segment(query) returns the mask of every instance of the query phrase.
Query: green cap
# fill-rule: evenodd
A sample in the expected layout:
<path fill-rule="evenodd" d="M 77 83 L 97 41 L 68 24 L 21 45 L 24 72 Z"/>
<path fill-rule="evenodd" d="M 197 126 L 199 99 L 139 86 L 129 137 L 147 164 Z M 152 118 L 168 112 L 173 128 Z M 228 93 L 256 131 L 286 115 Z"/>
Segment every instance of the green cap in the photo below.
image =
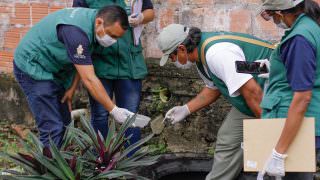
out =
<path fill-rule="evenodd" d="M 159 35 L 157 39 L 158 46 L 163 53 L 164 54 L 161 59 L 160 62 L 160 66 L 164 66 L 168 59 L 170 54 L 185 40 L 188 35 L 189 31 L 189 28 L 187 28 L 184 26 L 180 24 L 171 24 L 163 29 L 161 33 Z"/>
<path fill-rule="evenodd" d="M 305 0 L 261 0 L 263 1 L 262 8 L 265 10 L 276 10 L 274 11 L 285 10 L 290 9 L 297 6 L 299 4 Z"/>

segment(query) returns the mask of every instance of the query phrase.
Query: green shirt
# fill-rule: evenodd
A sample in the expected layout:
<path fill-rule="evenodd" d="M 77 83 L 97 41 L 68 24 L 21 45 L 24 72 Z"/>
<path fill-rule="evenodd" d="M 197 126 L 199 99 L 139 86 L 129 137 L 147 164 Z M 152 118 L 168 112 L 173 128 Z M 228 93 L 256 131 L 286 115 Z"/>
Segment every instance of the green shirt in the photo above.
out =
<path fill-rule="evenodd" d="M 96 49 L 92 57 L 95 68 L 96 75 L 100 78 L 111 79 L 143 79 L 147 74 L 147 69 L 144 58 L 142 52 L 142 48 L 141 43 L 137 46 L 134 45 L 133 34 L 133 29 L 130 27 L 127 31 L 122 37 L 118 39 L 116 43 L 110 47 L 104 48 L 105 47 L 100 47 Z M 126 0 L 85 0 L 89 8 L 99 9 L 107 5 L 111 5 L 116 4 L 127 10 L 128 16 L 131 13 L 130 8 L 130 2 Z"/>
<path fill-rule="evenodd" d="M 72 25 L 80 28 L 84 32 L 86 33 L 90 42 L 90 52 L 92 52 L 96 43 L 94 29 L 94 24 L 97 11 L 95 10 L 83 8 L 67 8 L 55 12 L 47 16 L 29 30 L 20 42 L 15 52 L 14 57 L 15 62 L 19 69 L 26 73 L 36 80 L 53 80 L 64 85 L 67 89 L 71 84 L 75 69 L 73 63 L 69 60 L 66 49 L 63 43 L 58 40 L 57 33 L 57 26 L 61 24 Z"/>

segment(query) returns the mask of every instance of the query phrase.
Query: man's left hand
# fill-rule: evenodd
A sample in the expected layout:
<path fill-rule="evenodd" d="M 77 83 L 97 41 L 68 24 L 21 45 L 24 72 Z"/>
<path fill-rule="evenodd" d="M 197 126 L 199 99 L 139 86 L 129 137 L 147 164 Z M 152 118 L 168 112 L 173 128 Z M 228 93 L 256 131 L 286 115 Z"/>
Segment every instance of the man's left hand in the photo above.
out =
<path fill-rule="evenodd" d="M 64 95 L 62 99 L 61 98 L 61 103 L 65 103 L 66 102 L 68 106 L 69 111 L 71 112 L 72 110 L 72 101 L 75 90 L 71 88 L 67 90 Z"/>
<path fill-rule="evenodd" d="M 133 14 L 128 17 L 129 24 L 133 27 L 135 27 L 141 24 L 142 24 L 143 20 L 144 20 L 144 16 L 143 13 L 139 13 L 137 14 Z"/>
<path fill-rule="evenodd" d="M 281 177 L 285 176 L 285 159 L 287 156 L 286 154 L 282 154 L 278 153 L 274 148 L 273 151 L 269 158 L 265 164 L 264 168 L 261 173 L 260 171 L 258 175 L 258 180 L 263 179 L 263 177 L 265 174 L 276 177 L 277 179 L 281 179 Z"/>

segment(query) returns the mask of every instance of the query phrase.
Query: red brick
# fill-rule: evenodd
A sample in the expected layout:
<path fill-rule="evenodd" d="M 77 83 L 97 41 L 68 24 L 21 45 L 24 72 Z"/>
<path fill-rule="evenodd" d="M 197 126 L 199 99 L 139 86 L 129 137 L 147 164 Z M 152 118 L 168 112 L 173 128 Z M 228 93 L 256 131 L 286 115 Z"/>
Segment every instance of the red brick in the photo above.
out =
<path fill-rule="evenodd" d="M 18 18 L 20 19 L 16 18 L 12 18 L 10 21 L 10 24 L 14 25 L 19 24 L 26 25 L 30 25 L 30 19 L 22 19 Z"/>
<path fill-rule="evenodd" d="M 5 31 L 5 37 L 11 37 L 16 38 L 20 38 L 20 33 L 16 32 L 7 31 L 6 33 Z"/>
<path fill-rule="evenodd" d="M 167 6 L 171 7 L 174 6 L 181 6 L 182 4 L 182 0 L 167 0 Z"/>
<path fill-rule="evenodd" d="M 32 14 L 31 12 L 32 16 L 32 21 L 33 25 L 40 21 L 43 17 L 47 16 L 49 12 L 49 4 L 47 3 L 32 3 L 31 8 L 32 6 Z"/>
<path fill-rule="evenodd" d="M 49 5 L 48 3 L 32 3 L 31 6 L 33 8 L 44 9 L 48 9 Z"/>
<path fill-rule="evenodd" d="M 4 61 L 8 62 L 12 62 L 13 60 L 13 53 L 12 52 L 4 51 L 0 51 L 0 61 L 4 62 Z"/>
<path fill-rule="evenodd" d="M 7 67 L 1 67 L 0 65 L 0 73 L 12 73 L 13 72 L 13 68 Z"/>
<path fill-rule="evenodd" d="M 4 46 L 5 48 L 14 49 L 17 47 L 18 43 L 17 41 L 5 41 Z"/>
<path fill-rule="evenodd" d="M 33 19 L 42 19 L 44 17 L 48 15 L 49 14 L 43 14 L 33 13 L 32 16 Z"/>
<path fill-rule="evenodd" d="M 0 61 L 0 67 L 12 67 L 12 62 L 6 62 Z"/>
<path fill-rule="evenodd" d="M 30 18 L 30 4 L 26 3 L 26 4 L 17 3 L 16 5 L 15 3 L 15 16 L 16 18 L 25 19 Z"/>
<path fill-rule="evenodd" d="M 8 6 L 0 6 L 0 13 L 11 13 L 13 8 Z"/>
<path fill-rule="evenodd" d="M 250 33 L 251 27 L 252 29 L 251 23 L 252 25 L 251 18 L 251 12 L 248 10 L 241 9 L 238 9 L 231 11 L 230 16 L 230 30 L 234 32 Z"/>
<path fill-rule="evenodd" d="M 49 13 L 51 13 L 61 9 L 66 8 L 63 6 L 51 6 L 49 9 Z"/>
<path fill-rule="evenodd" d="M 32 19 L 33 23 L 33 25 L 34 25 L 39 22 L 42 18 L 34 18 L 36 19 Z"/>
<path fill-rule="evenodd" d="M 161 9 L 159 12 L 159 23 L 160 29 L 161 29 L 165 27 L 170 24 L 174 23 L 174 10 L 172 9 Z"/>
<path fill-rule="evenodd" d="M 32 14 L 48 14 L 49 10 L 48 7 L 44 8 L 33 8 L 32 6 Z"/>

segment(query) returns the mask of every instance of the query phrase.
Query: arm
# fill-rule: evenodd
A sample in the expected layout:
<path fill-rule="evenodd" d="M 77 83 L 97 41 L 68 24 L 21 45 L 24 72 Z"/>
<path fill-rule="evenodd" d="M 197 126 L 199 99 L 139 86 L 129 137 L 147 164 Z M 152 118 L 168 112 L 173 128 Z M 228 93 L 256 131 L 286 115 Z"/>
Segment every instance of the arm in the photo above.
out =
<path fill-rule="evenodd" d="M 263 92 L 261 88 L 253 78 L 252 78 L 243 85 L 240 89 L 240 93 L 244 98 L 247 104 L 256 117 L 260 118 L 261 116 L 262 111 L 260 107 L 261 99 L 262 101 Z"/>
<path fill-rule="evenodd" d="M 285 43 L 281 48 L 281 58 L 287 70 L 286 75 L 293 92 L 294 90 L 293 98 L 288 111 L 288 116 L 283 130 L 279 140 L 276 147 L 276 151 L 280 153 L 285 153 L 294 139 L 295 136 L 299 129 L 312 96 L 312 91 L 316 77 L 316 71 L 317 67 L 316 60 L 316 51 L 314 46 L 302 36 L 297 35 Z"/>
<path fill-rule="evenodd" d="M 183 106 L 176 106 L 169 110 L 166 114 L 165 119 L 168 119 L 173 124 L 174 124 L 181 121 L 187 117 L 191 113 L 195 112 L 204 107 L 208 105 L 217 100 L 217 99 L 220 95 L 220 94 L 219 90 L 215 89 L 211 89 L 207 87 L 205 87 L 196 97 Z"/>
<path fill-rule="evenodd" d="M 193 99 L 187 103 L 187 105 L 191 113 L 195 112 L 209 105 L 217 100 L 221 94 L 218 89 L 211 89 L 207 87 L 204 87 L 200 93 Z"/>
<path fill-rule="evenodd" d="M 100 81 L 96 76 L 95 74 L 93 65 L 75 65 L 76 68 L 81 78 L 81 79 L 88 90 L 95 100 L 97 100 L 106 110 L 110 112 L 115 106 L 114 104 L 108 95 L 104 87 Z"/>
<path fill-rule="evenodd" d="M 70 60 L 75 66 L 81 79 L 93 97 L 106 108 L 109 112 L 115 107 L 112 101 L 111 101 L 99 79 L 96 77 L 89 50 L 90 43 L 88 38 L 86 34 L 79 28 L 74 26 L 66 25 L 59 25 L 58 28 L 58 37 L 60 41 L 64 44 L 67 50 L 68 56 Z M 77 83 L 79 77 L 75 78 L 72 86 L 76 87 Z"/>
<path fill-rule="evenodd" d="M 76 73 L 71 86 L 65 93 L 63 99 L 62 97 L 61 103 L 65 103 L 67 101 L 69 110 L 71 113 L 72 109 L 72 101 L 74 93 L 76 90 L 78 86 L 80 79 L 80 77 L 78 73 Z"/>
<path fill-rule="evenodd" d="M 286 120 L 285 125 L 283 129 L 279 140 L 276 146 L 276 151 L 282 154 L 286 153 L 287 150 L 294 139 L 299 129 L 304 118 L 304 115 L 310 102 L 312 94 L 312 91 L 306 91 L 304 92 L 296 92 L 295 91 L 294 96 L 289 109 L 288 112 L 288 116 Z"/>
<path fill-rule="evenodd" d="M 154 20 L 155 14 L 153 9 L 147 9 L 142 12 L 144 17 L 143 22 L 142 20 L 142 24 L 146 24 Z"/>
<path fill-rule="evenodd" d="M 219 79 L 223 81 L 228 89 L 229 95 L 231 97 L 236 97 L 240 95 L 244 97 L 246 103 L 255 115 L 260 118 L 261 114 L 260 101 L 261 103 L 263 93 L 260 87 L 253 78 L 252 75 L 248 74 L 241 73 L 237 73 L 235 66 L 235 61 L 246 61 L 245 56 L 242 49 L 238 46 L 234 44 L 230 43 L 218 43 L 208 49 L 206 56 L 207 62 L 210 69 Z"/>
<path fill-rule="evenodd" d="M 71 87 L 68 89 L 73 90 L 75 91 L 78 86 L 78 85 L 80 81 L 80 77 L 78 73 L 76 73 L 71 86 Z"/>

